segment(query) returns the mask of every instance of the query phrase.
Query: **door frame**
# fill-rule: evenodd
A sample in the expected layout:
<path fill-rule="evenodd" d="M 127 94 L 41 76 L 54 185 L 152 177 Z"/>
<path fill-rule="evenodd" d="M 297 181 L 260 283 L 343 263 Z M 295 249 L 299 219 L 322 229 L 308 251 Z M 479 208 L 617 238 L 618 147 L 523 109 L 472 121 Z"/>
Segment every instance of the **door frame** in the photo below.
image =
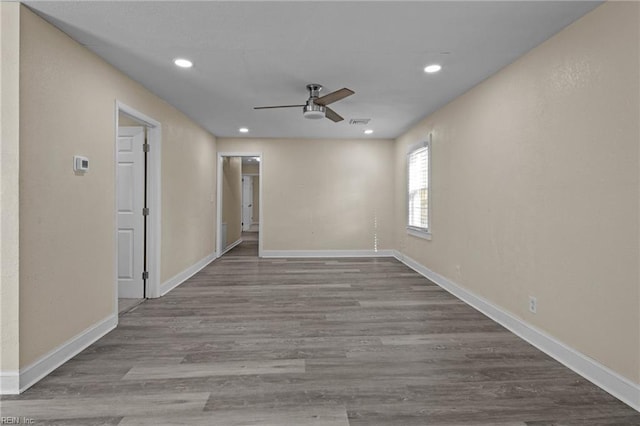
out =
<path fill-rule="evenodd" d="M 222 193 L 223 171 L 223 157 L 258 157 L 260 162 L 258 177 L 259 175 L 259 216 L 258 257 L 262 257 L 263 249 L 263 233 L 264 228 L 263 209 L 263 182 L 264 160 L 262 152 L 217 152 L 217 172 L 216 193 L 217 197 L 216 214 L 216 258 L 221 257 L 223 252 L 221 235 L 222 225 Z"/>
<path fill-rule="evenodd" d="M 147 233 L 146 237 L 147 257 L 147 269 L 149 273 L 149 277 L 146 281 L 145 293 L 147 298 L 155 298 L 160 297 L 161 229 L 161 123 L 116 99 L 115 106 L 114 157 L 114 184 L 117 184 L 117 143 L 119 123 L 119 114 L 122 113 L 138 121 L 146 127 L 147 141 L 151 146 L 147 159 L 147 205 L 150 210 L 147 220 Z M 114 234 L 114 278 L 115 314 L 117 318 L 118 311 L 118 290 L 117 239 L 118 235 L 117 218 L 117 190 L 114 195 L 114 215 L 115 219 Z"/>

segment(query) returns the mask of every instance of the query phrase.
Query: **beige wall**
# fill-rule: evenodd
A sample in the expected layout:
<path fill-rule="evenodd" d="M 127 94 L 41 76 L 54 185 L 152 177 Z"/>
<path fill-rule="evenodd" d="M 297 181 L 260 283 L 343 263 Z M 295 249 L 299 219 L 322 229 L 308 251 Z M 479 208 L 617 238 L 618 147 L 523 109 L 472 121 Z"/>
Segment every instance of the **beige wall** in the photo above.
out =
<path fill-rule="evenodd" d="M 398 250 L 433 270 L 530 323 L 631 380 L 639 382 L 640 309 L 639 304 L 639 116 L 639 3 L 606 3 L 470 91 L 427 118 L 396 141 L 396 231 Z M 432 241 L 408 236 L 405 229 L 406 146 L 423 139 L 429 132 L 433 132 L 432 159 Z M 527 310 L 528 295 L 537 297 L 538 309 L 536 316 Z"/>
<path fill-rule="evenodd" d="M 19 99 L 19 46 L 20 40 L 19 17 L 20 7 L 19 3 L 0 2 L 0 77 L 0 248 L 0 372 L 17 372 L 19 365 L 19 237 L 18 229 L 19 223 L 19 117 L 18 113 Z"/>
<path fill-rule="evenodd" d="M 226 240 L 227 246 L 235 242 L 241 238 L 242 228 L 241 224 L 242 202 L 242 170 L 241 157 L 223 157 L 222 213 L 222 221 L 227 224 L 227 236 Z"/>
<path fill-rule="evenodd" d="M 393 141 L 389 140 L 253 139 L 228 139 L 218 138 L 218 150 L 225 152 L 262 152 L 263 220 L 261 227 L 264 250 L 368 250 L 393 248 L 392 235 L 392 223 L 393 175 Z"/>
<path fill-rule="evenodd" d="M 117 99 L 162 123 L 162 194 L 161 281 L 165 281 L 189 267 L 214 251 L 215 138 L 168 104 L 146 90 L 25 8 L 21 6 L 20 51 L 20 319 L 20 366 L 27 366 L 49 351 L 111 314 L 114 310 L 115 272 L 115 227 L 114 108 Z M 72 156 L 81 153 L 90 159 L 91 169 L 83 176 L 73 175 Z"/>

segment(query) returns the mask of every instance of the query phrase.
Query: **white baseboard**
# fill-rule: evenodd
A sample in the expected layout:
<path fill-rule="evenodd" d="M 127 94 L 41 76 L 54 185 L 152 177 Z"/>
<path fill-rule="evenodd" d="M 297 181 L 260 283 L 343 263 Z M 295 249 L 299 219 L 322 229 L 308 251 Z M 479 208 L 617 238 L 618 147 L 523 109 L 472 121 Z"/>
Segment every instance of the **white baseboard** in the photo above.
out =
<path fill-rule="evenodd" d="M 19 393 L 23 392 L 66 362 L 111 331 L 117 326 L 118 315 L 111 315 L 93 325 L 46 354 L 30 365 L 20 370 L 19 379 Z"/>
<path fill-rule="evenodd" d="M 163 296 L 175 288 L 194 275 L 206 266 L 212 261 L 216 259 L 216 253 L 214 252 L 207 256 L 188 268 L 161 284 L 160 289 L 160 296 Z"/>
<path fill-rule="evenodd" d="M 262 250 L 262 257 L 267 258 L 302 258 L 311 257 L 320 258 L 343 257 L 394 257 L 394 250 Z"/>
<path fill-rule="evenodd" d="M 19 381 L 19 373 L 16 371 L 0 371 L 0 395 L 11 395 L 18 394 L 20 390 Z"/>
<path fill-rule="evenodd" d="M 483 298 L 445 278 L 398 251 L 394 250 L 394 257 L 409 267 L 427 278 L 456 297 L 473 307 L 556 360 L 636 410 L 640 412 L 640 384 L 636 384 L 595 360 L 570 347 L 543 331 L 533 326 Z"/>
<path fill-rule="evenodd" d="M 219 257 L 223 255 L 237 246 L 243 242 L 242 238 L 240 238 L 225 248 L 222 252 Z"/>

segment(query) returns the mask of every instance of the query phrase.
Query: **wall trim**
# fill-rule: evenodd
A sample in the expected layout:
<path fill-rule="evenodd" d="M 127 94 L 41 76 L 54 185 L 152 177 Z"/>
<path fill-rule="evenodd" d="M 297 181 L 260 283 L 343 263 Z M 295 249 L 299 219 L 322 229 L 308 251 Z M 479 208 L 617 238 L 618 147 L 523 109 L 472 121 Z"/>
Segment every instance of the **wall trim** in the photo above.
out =
<path fill-rule="evenodd" d="M 160 289 L 160 296 L 163 296 L 181 284 L 201 270 L 211 262 L 216 259 L 216 251 L 208 255 L 202 259 L 178 274 L 161 284 Z"/>
<path fill-rule="evenodd" d="M 220 256 L 221 256 L 228 252 L 243 242 L 243 240 L 244 239 L 240 238 L 225 248 L 222 252 Z M 245 232 L 247 231 L 242 231 Z"/>
<path fill-rule="evenodd" d="M 429 269 L 408 256 L 394 249 L 394 257 L 398 260 L 461 300 L 495 321 L 532 345 L 634 409 L 640 412 L 640 385 L 633 382 L 595 360 L 568 346 L 559 340 L 499 307 L 482 297 L 466 289 Z"/>
<path fill-rule="evenodd" d="M 30 365 L 20 370 L 19 379 L 19 393 L 23 392 L 79 353 L 117 327 L 118 320 L 118 316 L 112 314 L 91 326 L 54 349 L 43 356 Z"/>
<path fill-rule="evenodd" d="M 296 258 L 313 257 L 320 258 L 343 257 L 395 257 L 394 250 L 263 250 L 262 257 L 269 258 Z"/>
<path fill-rule="evenodd" d="M 14 395 L 19 393 L 19 373 L 16 371 L 0 371 L 0 395 Z"/>

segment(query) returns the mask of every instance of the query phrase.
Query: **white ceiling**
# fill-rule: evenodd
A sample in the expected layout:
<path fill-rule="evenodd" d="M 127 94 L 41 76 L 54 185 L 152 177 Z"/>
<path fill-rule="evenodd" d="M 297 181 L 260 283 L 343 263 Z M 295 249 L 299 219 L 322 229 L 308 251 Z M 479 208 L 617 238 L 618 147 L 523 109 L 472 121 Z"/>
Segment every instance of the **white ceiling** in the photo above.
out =
<path fill-rule="evenodd" d="M 231 1 L 170 2 L 76 1 L 24 1 L 28 6 L 50 22 L 158 95 L 177 107 L 213 134 L 224 137 L 395 138 L 419 120 L 494 73 L 595 7 L 599 2 L 560 1 L 382 2 L 343 1 L 253 2 Z M 254 106 L 304 103 L 308 96 L 305 86 L 308 82 L 325 85 L 324 94 L 346 86 L 357 93 L 331 106 L 346 119 L 342 122 L 304 119 L 299 109 L 253 110 Z M 363 135 L 364 127 L 348 124 L 350 118 L 370 118 L 371 137 Z M 194 69 L 177 69 L 172 62 L 177 56 L 194 60 Z M 423 67 L 431 63 L 442 63 L 443 71 L 433 75 L 424 74 Z M 245 126 L 251 130 L 247 135 L 238 134 L 238 128 Z"/>

